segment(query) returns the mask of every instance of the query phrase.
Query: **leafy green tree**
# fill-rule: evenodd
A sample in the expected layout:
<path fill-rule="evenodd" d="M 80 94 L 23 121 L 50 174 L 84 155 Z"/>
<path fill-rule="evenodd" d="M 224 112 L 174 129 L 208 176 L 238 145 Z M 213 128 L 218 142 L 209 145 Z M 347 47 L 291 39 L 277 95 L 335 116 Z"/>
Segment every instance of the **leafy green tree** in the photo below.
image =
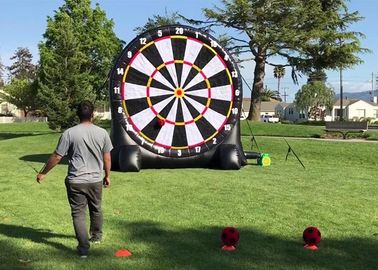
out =
<path fill-rule="evenodd" d="M 0 100 L 5 101 L 14 105 L 18 108 L 23 110 L 25 118 L 29 113 L 37 108 L 37 101 L 36 97 L 37 91 L 37 86 L 35 82 L 30 82 L 28 78 L 21 79 L 13 78 L 10 84 L 5 85 L 2 92 L 0 92 Z"/>
<path fill-rule="evenodd" d="M 141 34 L 145 32 L 153 29 L 159 27 L 169 25 L 180 24 L 180 17 L 177 12 L 175 12 L 170 14 L 166 13 L 165 15 L 153 15 L 153 17 L 148 19 L 144 26 L 138 27 L 137 26 L 134 30 L 137 34 Z"/>
<path fill-rule="evenodd" d="M 37 94 L 36 73 L 36 65 L 33 64 L 32 61 L 33 56 L 27 48 L 18 48 L 10 59 L 14 61 L 8 69 L 10 73 L 11 78 L 11 82 L 3 87 L 3 92 L 0 93 L 0 100 L 5 101 L 14 105 L 19 109 L 23 110 L 25 118 L 27 117 L 29 112 L 35 110 L 37 107 Z"/>
<path fill-rule="evenodd" d="M 25 48 L 19 47 L 15 52 L 13 56 L 9 59 L 14 61 L 13 62 L 12 64 L 8 69 L 10 73 L 11 77 L 19 80 L 23 80 L 25 79 L 31 81 L 33 81 L 36 77 L 36 66 L 32 62 L 33 57 L 28 48 Z"/>
<path fill-rule="evenodd" d="M 276 78 L 278 82 L 277 91 L 279 95 L 280 92 L 280 84 L 281 78 L 283 78 L 285 74 L 285 68 L 281 65 L 279 65 L 274 67 L 274 78 Z"/>
<path fill-rule="evenodd" d="M 326 86 L 325 82 L 319 81 L 315 81 L 305 85 L 296 93 L 294 102 L 297 108 L 304 111 L 309 112 L 309 116 L 316 120 L 324 115 L 323 111 L 326 109 L 331 110 L 335 99 L 335 94 L 332 88 Z"/>
<path fill-rule="evenodd" d="M 314 71 L 309 74 L 308 81 L 306 82 L 311 83 L 318 81 L 325 83 L 327 79 L 327 77 L 326 73 L 322 70 L 318 70 Z"/>
<path fill-rule="evenodd" d="M 146 23 L 142 26 L 134 29 L 138 34 L 140 34 L 158 27 L 169 25 L 181 24 L 182 19 L 183 20 L 190 24 L 199 24 L 194 21 L 186 18 L 176 12 L 170 14 L 166 13 L 165 15 L 153 15 L 153 17 L 148 19 Z M 227 48 L 236 46 L 234 40 L 229 35 L 225 34 L 218 35 L 219 44 L 223 47 Z M 239 51 L 236 47 L 232 53 L 234 58 L 237 62 L 241 62 L 239 58 Z M 212 32 L 211 28 L 207 27 L 200 29 L 207 32 Z"/>
<path fill-rule="evenodd" d="M 104 87 L 114 59 L 121 50 L 122 42 L 118 39 L 113 31 L 114 24 L 112 20 L 108 20 L 104 11 L 98 5 L 92 10 L 90 0 L 66 0 L 64 4 L 56 11 L 54 16 L 47 19 L 47 27 L 43 40 L 39 45 L 40 56 L 39 81 L 39 91 L 38 96 L 48 116 L 50 129 L 65 129 L 75 124 L 77 120 L 75 113 L 76 105 L 84 99 L 93 101 L 97 99 L 106 99 L 107 91 Z"/>
<path fill-rule="evenodd" d="M 315 70 L 337 69 L 341 67 L 349 67 L 362 62 L 356 53 L 364 51 L 360 45 L 359 39 L 363 35 L 352 31 L 348 31 L 349 26 L 355 22 L 361 20 L 361 16 L 356 12 L 349 13 L 345 0 L 309 0 L 305 1 L 301 0 L 221 0 L 222 7 L 207 8 L 203 10 L 208 21 L 190 21 L 193 23 L 206 24 L 210 27 L 221 26 L 234 29 L 239 34 L 232 37 L 236 44 L 232 49 L 237 49 L 240 53 L 247 52 L 251 53 L 255 63 L 253 89 L 251 96 L 251 104 L 248 119 L 259 120 L 261 98 L 264 87 L 265 69 L 266 65 L 279 66 L 292 66 L 292 80 L 296 81 L 298 72 L 307 74 Z M 278 58 L 281 63 L 273 63 Z M 282 58 L 286 63 L 282 64 Z"/>

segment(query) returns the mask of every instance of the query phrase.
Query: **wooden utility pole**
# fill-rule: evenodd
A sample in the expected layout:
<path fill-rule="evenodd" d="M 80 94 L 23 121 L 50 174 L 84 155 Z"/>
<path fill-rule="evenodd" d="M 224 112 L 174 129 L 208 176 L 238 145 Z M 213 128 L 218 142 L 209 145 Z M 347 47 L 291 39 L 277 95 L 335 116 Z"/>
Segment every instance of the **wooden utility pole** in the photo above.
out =
<path fill-rule="evenodd" d="M 344 120 L 343 113 L 344 115 L 343 110 L 343 76 L 342 71 L 343 71 L 341 67 L 340 70 L 340 121 L 343 121 Z"/>
<path fill-rule="evenodd" d="M 284 94 L 282 95 L 284 98 L 284 99 L 285 104 L 287 100 L 285 99 L 288 97 L 288 93 L 287 95 L 286 90 L 287 88 L 282 89 L 284 90 Z"/>

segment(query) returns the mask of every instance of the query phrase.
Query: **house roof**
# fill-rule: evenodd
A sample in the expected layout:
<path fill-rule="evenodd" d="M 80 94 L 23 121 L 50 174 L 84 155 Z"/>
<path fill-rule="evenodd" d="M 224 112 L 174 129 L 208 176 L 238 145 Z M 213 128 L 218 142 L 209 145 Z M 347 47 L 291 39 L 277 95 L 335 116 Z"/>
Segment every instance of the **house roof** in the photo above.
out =
<path fill-rule="evenodd" d="M 353 104 L 357 102 L 362 101 L 372 106 L 378 106 L 378 104 L 377 104 L 373 102 L 363 100 L 359 99 L 361 100 L 355 99 L 343 99 L 343 108 L 345 105 L 345 107 Z M 341 101 L 340 99 L 338 100 L 334 103 L 334 106 L 340 106 L 340 101 Z"/>
<path fill-rule="evenodd" d="M 367 103 L 373 106 L 378 106 L 378 104 L 370 101 L 364 101 Z"/>
<path fill-rule="evenodd" d="M 275 112 L 275 109 L 278 104 L 280 104 L 284 107 L 284 108 L 289 104 L 287 103 L 276 101 L 262 101 L 261 104 L 261 112 Z M 250 98 L 246 98 L 244 99 L 243 100 L 243 107 L 244 111 L 245 111 L 249 110 L 250 106 L 251 100 Z M 284 105 L 281 104 L 286 104 Z"/>
<path fill-rule="evenodd" d="M 348 106 L 360 100 L 352 99 L 343 99 L 343 107 L 346 106 Z M 338 99 L 334 104 L 334 106 L 340 106 L 341 100 L 342 99 Z"/>
<path fill-rule="evenodd" d="M 284 109 L 294 103 L 290 103 L 280 102 L 279 105 Z"/>

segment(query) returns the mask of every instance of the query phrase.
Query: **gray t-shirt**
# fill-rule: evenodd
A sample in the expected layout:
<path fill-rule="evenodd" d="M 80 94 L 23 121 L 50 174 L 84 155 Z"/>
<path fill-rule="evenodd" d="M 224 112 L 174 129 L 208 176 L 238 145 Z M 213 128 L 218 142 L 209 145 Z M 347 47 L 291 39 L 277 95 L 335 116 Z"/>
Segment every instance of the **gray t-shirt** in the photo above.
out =
<path fill-rule="evenodd" d="M 113 147 L 107 131 L 93 124 L 80 124 L 68 129 L 61 135 L 55 152 L 60 155 L 63 156 L 67 155 L 69 163 L 66 181 L 73 183 L 94 183 L 102 181 L 103 163 L 103 153 L 109 153 Z"/>

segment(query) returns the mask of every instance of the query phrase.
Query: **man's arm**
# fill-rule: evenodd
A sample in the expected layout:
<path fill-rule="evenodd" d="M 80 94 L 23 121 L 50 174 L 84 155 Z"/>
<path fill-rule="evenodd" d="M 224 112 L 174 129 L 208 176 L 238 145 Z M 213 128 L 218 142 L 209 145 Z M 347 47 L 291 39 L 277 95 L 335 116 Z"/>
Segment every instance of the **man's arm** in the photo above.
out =
<path fill-rule="evenodd" d="M 43 168 L 39 173 L 36 178 L 37 182 L 40 183 L 42 182 L 48 172 L 52 169 L 61 161 L 62 157 L 63 156 L 61 156 L 55 152 L 51 154 L 48 160 Z"/>
<path fill-rule="evenodd" d="M 105 172 L 105 176 L 103 180 L 103 183 L 105 187 L 108 187 L 110 184 L 110 179 L 111 161 L 111 156 L 110 152 L 106 152 L 108 153 L 103 153 L 104 168 Z"/>

